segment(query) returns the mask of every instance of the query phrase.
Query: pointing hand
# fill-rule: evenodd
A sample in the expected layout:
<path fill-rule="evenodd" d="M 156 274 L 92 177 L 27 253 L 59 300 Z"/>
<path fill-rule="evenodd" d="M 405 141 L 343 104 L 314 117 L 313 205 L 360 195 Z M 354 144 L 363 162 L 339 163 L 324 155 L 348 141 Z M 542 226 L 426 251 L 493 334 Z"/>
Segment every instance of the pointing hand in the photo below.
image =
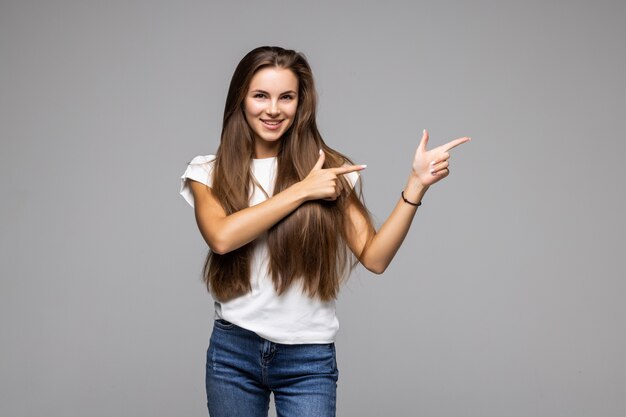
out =
<path fill-rule="evenodd" d="M 431 150 L 426 150 L 429 137 L 428 132 L 424 129 L 422 138 L 416 151 L 412 166 L 412 172 L 419 180 L 423 186 L 429 186 L 448 176 L 450 172 L 448 159 L 450 158 L 449 150 L 471 140 L 468 136 L 456 139 Z"/>
<path fill-rule="evenodd" d="M 337 176 L 364 169 L 366 165 L 353 165 L 324 169 L 322 168 L 325 160 L 325 153 L 320 149 L 320 155 L 318 160 L 306 178 L 302 181 L 302 185 L 306 187 L 309 200 L 318 199 L 331 200 L 336 200 L 341 193 L 341 187 Z"/>

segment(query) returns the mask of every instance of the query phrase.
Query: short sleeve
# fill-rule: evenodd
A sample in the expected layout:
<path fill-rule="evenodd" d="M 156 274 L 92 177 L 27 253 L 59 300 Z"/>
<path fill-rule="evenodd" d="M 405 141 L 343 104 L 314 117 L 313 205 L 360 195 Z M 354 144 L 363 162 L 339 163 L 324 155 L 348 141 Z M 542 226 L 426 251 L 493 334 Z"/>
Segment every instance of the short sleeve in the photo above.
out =
<path fill-rule="evenodd" d="M 346 179 L 353 189 L 355 188 L 356 184 L 358 181 L 360 176 L 358 172 L 359 171 L 353 171 L 346 174 L 345 175 Z"/>
<path fill-rule="evenodd" d="M 213 163 L 215 159 L 215 155 L 208 155 L 204 156 L 200 155 L 193 158 L 191 162 L 189 162 L 185 171 L 181 177 L 180 194 L 193 208 L 194 204 L 193 194 L 189 185 L 188 179 L 194 180 L 204 184 L 210 187 L 212 186 L 212 179 Z"/>

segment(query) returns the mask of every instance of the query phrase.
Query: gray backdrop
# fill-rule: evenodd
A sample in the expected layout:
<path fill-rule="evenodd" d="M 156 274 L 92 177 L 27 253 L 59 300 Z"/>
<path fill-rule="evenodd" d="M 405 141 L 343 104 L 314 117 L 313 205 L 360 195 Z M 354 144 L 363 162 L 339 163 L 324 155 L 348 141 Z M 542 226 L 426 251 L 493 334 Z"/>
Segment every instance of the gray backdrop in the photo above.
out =
<path fill-rule="evenodd" d="M 623 155 L 626 106 L 625 1 L 506 1 L 380 2 L 34 1 L 2 0 L 0 7 L 0 217 L 0 416 L 204 416 L 204 363 L 213 310 L 199 276 L 207 248 L 196 228 L 192 210 L 178 194 L 179 177 L 193 155 L 213 153 L 217 147 L 227 86 L 238 59 L 255 46 L 273 44 L 304 51 L 313 67 L 320 95 L 319 124 L 327 143 L 369 166 L 363 174 L 366 202 L 380 225 L 400 196 L 422 128 L 429 128 L 432 147 L 466 134 L 474 140 L 452 151 L 451 176 L 429 190 L 403 247 L 383 277 L 358 269 L 341 293 L 338 310 L 341 328 L 337 343 L 340 373 L 339 416 L 594 416 L 626 416 L 625 204 Z"/>

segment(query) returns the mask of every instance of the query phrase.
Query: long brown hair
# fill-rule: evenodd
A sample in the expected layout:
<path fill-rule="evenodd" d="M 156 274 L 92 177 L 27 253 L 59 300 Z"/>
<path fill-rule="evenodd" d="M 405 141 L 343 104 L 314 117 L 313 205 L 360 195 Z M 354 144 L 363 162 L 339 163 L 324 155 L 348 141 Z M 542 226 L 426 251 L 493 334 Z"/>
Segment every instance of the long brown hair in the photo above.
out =
<path fill-rule="evenodd" d="M 282 48 L 265 46 L 254 49 L 241 60 L 233 75 L 226 100 L 220 146 L 217 151 L 213 169 L 212 191 L 228 215 L 250 206 L 248 199 L 253 186 L 250 167 L 254 152 L 254 135 L 244 116 L 243 105 L 252 77 L 262 68 L 273 67 L 290 69 L 298 79 L 298 105 L 293 123 L 280 140 L 280 149 L 277 156 L 277 172 L 274 193 L 279 193 L 307 176 L 319 158 L 319 149 L 323 149 L 326 155 L 324 168 L 353 164 L 348 158 L 325 144 L 316 126 L 316 93 L 311 69 L 303 54 Z M 367 219 L 368 235 L 371 239 L 374 229 L 369 215 L 363 203 L 361 193 L 354 190 L 344 177 L 340 176 L 342 194 L 334 201 L 316 200 L 306 202 L 268 230 L 269 270 L 277 293 L 281 294 L 297 280 L 302 279 L 303 289 L 308 295 L 326 301 L 336 298 L 340 284 L 348 269 L 354 266 L 347 248 L 345 232 L 348 220 L 344 215 L 347 202 L 352 200 Z M 225 254 L 208 253 L 203 270 L 204 281 L 217 300 L 226 301 L 250 291 L 250 259 L 255 241 Z"/>

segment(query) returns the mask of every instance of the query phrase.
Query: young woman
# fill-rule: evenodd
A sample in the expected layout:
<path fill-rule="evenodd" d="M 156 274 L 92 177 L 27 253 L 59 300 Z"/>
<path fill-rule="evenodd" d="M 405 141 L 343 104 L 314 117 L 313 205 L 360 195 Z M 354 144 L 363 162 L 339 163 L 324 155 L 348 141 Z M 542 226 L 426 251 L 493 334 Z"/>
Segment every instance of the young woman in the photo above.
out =
<path fill-rule="evenodd" d="M 335 416 L 337 371 L 334 341 L 338 326 L 335 310 L 335 301 L 342 281 L 355 259 L 372 272 L 380 274 L 387 268 L 406 235 L 427 188 L 449 175 L 449 150 L 471 139 L 461 138 L 427 151 L 428 134 L 425 130 L 416 152 L 407 182 L 392 213 L 377 232 L 359 194 L 355 189 L 359 173 L 366 165 L 354 165 L 348 158 L 326 145 L 316 127 L 316 94 L 311 70 L 303 54 L 277 47 L 260 47 L 249 52 L 238 65 L 232 78 L 226 101 L 220 145 L 215 155 L 197 156 L 191 161 L 182 177 L 181 194 L 194 207 L 198 228 L 210 249 L 203 272 L 204 280 L 215 301 L 215 319 L 207 354 L 206 385 L 209 414 L 214 417 L 233 416 L 267 416 L 270 393 L 274 393 L 277 416 Z"/>

